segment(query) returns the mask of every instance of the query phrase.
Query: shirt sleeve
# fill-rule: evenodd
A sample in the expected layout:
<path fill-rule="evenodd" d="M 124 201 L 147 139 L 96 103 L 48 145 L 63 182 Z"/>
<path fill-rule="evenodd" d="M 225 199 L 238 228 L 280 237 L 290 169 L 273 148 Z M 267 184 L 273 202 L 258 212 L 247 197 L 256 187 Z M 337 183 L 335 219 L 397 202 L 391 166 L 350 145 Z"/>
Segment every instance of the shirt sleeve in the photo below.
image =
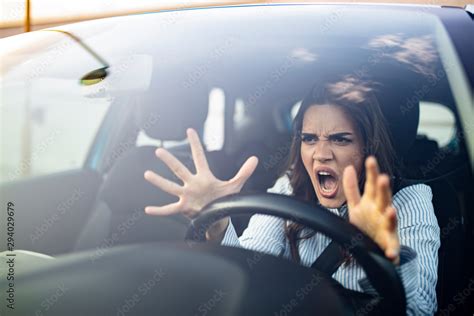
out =
<path fill-rule="evenodd" d="M 240 238 L 237 235 L 230 219 L 228 226 L 221 244 L 227 246 L 238 247 L 273 255 L 278 255 L 284 251 L 286 245 L 284 228 L 285 222 L 283 219 L 267 215 L 257 214 L 252 216 L 247 227 Z M 291 194 L 291 187 L 287 176 L 279 178 L 275 185 L 266 192 L 288 195 Z"/>
<path fill-rule="evenodd" d="M 440 246 L 440 231 L 432 204 L 432 193 L 429 186 L 422 184 L 417 184 L 403 189 L 395 195 L 393 203 L 397 211 L 399 237 L 401 246 L 400 255 L 400 264 L 396 269 L 402 280 L 405 289 L 408 315 L 433 315 L 437 309 L 436 289 L 438 260 L 438 250 Z M 365 277 L 359 283 L 363 290 L 368 293 L 375 292 Z"/>

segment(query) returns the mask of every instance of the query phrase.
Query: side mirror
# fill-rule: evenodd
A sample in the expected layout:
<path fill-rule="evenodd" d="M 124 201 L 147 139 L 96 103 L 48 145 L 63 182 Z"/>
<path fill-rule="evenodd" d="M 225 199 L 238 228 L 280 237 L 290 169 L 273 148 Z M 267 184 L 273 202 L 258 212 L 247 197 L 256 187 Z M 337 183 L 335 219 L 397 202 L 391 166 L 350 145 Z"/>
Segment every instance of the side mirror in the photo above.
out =
<path fill-rule="evenodd" d="M 109 68 L 108 65 L 107 67 L 103 67 L 92 71 L 83 76 L 80 80 L 80 84 L 86 86 L 92 85 L 96 84 L 105 79 L 108 75 L 107 69 Z"/>
<path fill-rule="evenodd" d="M 115 96 L 125 94 L 132 92 L 143 92 L 147 91 L 151 83 L 153 67 L 153 59 L 151 55 L 133 55 L 111 62 L 110 66 L 96 69 L 86 74 L 79 80 L 82 87 L 82 92 L 85 97 L 96 98 L 100 97 Z"/>

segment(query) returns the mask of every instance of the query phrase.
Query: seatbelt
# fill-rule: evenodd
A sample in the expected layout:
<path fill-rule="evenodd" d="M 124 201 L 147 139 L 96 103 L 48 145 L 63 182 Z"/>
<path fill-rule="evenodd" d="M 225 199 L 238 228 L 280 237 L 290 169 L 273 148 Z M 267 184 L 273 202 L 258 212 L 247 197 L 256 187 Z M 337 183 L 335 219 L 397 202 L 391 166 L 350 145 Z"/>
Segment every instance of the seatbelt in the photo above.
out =
<path fill-rule="evenodd" d="M 310 267 L 325 273 L 330 276 L 335 273 L 342 263 L 344 262 L 345 258 L 344 254 L 343 249 L 337 242 L 331 241 Z M 346 207 L 345 213 L 341 214 L 344 219 L 348 220 L 348 208 Z"/>
<path fill-rule="evenodd" d="M 312 265 L 311 268 L 317 269 L 317 270 L 322 272 L 330 276 L 336 272 L 339 267 L 344 261 L 344 256 L 343 251 L 337 242 L 331 241 L 329 244 L 321 254 Z"/>
<path fill-rule="evenodd" d="M 327 274 L 327 275 L 331 275 L 335 273 L 343 262 L 345 258 L 343 250 L 340 245 L 333 241 L 332 240 L 329 244 L 311 266 L 311 267 Z M 421 182 L 414 180 L 409 180 L 400 178 L 396 178 L 394 182 L 394 191 L 393 195 L 395 195 L 397 192 L 406 187 Z M 348 219 L 348 211 L 344 214 L 344 218 Z"/>

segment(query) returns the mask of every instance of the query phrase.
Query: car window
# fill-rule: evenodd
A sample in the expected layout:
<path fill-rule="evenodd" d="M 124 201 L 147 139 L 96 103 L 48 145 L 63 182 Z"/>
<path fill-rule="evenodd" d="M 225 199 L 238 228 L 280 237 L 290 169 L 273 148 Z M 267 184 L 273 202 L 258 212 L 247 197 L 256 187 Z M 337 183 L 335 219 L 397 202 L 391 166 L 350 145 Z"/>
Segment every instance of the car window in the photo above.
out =
<path fill-rule="evenodd" d="M 209 101 L 208 114 L 206 119 L 204 123 L 203 142 L 208 151 L 214 151 L 223 149 L 225 134 L 225 95 L 222 89 L 214 88 L 216 89 L 212 89 L 209 95 Z"/>
<path fill-rule="evenodd" d="M 456 131 L 455 118 L 453 112 L 446 107 L 440 104 L 427 102 L 420 102 L 420 120 L 418 130 L 418 135 L 424 135 L 437 142 L 439 147 L 444 147 L 452 140 L 455 135 Z"/>
<path fill-rule="evenodd" d="M 92 85 L 86 92 L 79 82 L 80 75 L 101 66 L 90 54 L 71 39 L 60 33 L 46 32 L 36 33 L 15 39 L 15 54 L 7 54 L 8 58 L 2 60 L 2 70 L 0 81 L 2 89 L 0 150 L 2 154 L 0 161 L 0 178 L 2 182 L 78 168 L 82 167 L 99 126 L 111 102 L 110 98 L 98 95 Z M 36 43 L 39 49 L 34 52 L 25 48 Z"/>

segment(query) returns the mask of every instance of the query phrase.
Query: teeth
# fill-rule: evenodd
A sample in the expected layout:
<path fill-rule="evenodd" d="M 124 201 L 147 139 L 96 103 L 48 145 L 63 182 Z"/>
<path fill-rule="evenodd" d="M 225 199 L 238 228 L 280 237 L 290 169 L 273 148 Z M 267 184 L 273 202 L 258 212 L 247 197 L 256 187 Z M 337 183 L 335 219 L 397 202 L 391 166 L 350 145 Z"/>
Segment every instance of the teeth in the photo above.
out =
<path fill-rule="evenodd" d="M 322 171 L 321 171 L 317 173 L 320 175 L 327 176 L 331 175 L 330 174 L 330 173 Z"/>

